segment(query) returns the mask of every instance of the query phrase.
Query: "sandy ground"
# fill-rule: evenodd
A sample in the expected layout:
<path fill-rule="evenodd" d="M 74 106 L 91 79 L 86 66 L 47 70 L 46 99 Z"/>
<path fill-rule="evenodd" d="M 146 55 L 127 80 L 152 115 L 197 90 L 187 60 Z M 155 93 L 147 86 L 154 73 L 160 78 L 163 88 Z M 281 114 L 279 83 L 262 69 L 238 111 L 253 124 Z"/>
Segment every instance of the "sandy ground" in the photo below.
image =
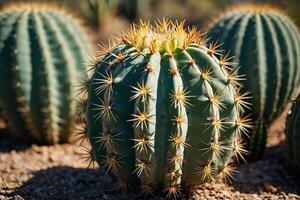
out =
<path fill-rule="evenodd" d="M 118 192 L 114 192 L 111 187 L 113 181 L 99 170 L 95 168 L 87 169 L 86 164 L 82 162 L 82 149 L 76 144 L 64 144 L 51 146 L 21 145 L 14 141 L 5 138 L 4 131 L 0 132 L 0 199 L 14 199 L 18 200 L 25 199 L 99 199 L 107 200 L 114 199 L 144 199 L 137 194 L 131 193 L 123 194 Z M 221 181 L 203 185 L 193 192 L 182 197 L 184 199 L 300 199 L 300 180 L 289 169 L 285 158 L 284 127 L 281 119 L 273 126 L 267 150 L 263 160 L 246 164 L 238 165 L 239 173 L 235 175 L 235 180 L 229 185 Z M 157 197 L 153 199 L 160 199 L 163 197 Z"/>

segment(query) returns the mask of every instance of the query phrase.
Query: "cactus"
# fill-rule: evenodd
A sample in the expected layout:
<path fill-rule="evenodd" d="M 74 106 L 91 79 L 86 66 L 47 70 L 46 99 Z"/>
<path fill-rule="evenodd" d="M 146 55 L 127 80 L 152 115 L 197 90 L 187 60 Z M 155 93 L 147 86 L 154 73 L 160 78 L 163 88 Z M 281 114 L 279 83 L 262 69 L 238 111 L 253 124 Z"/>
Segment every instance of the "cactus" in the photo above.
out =
<path fill-rule="evenodd" d="M 109 173 L 118 178 L 117 187 L 122 188 L 139 185 L 145 194 L 151 194 L 157 186 L 164 185 L 164 190 L 168 197 L 179 195 L 180 186 L 192 186 L 213 180 L 219 174 L 229 178 L 234 170 L 231 166 L 232 157 L 240 155 L 244 152 L 243 143 L 239 136 L 249 128 L 249 120 L 241 115 L 246 96 L 239 93 L 238 77 L 234 71 L 229 70 L 230 66 L 228 59 L 218 60 L 215 55 L 219 53 L 214 43 L 207 47 L 200 33 L 195 28 L 191 28 L 186 31 L 183 23 L 172 23 L 167 20 L 156 22 L 156 26 L 151 26 L 147 23 L 143 22 L 130 28 L 127 33 L 118 37 L 118 44 L 105 47 L 99 59 L 95 61 L 94 72 L 90 80 L 87 80 L 87 101 L 84 105 L 88 106 L 82 109 L 88 111 L 82 115 L 86 122 L 83 129 L 87 131 L 86 136 L 91 143 L 90 162 L 95 161 Z"/>
<path fill-rule="evenodd" d="M 13 135 L 24 140 L 34 141 L 44 144 L 50 144 L 67 141 L 70 135 L 73 131 L 76 108 L 76 102 L 74 102 L 74 89 L 78 83 L 77 79 L 81 76 L 87 76 L 85 68 L 82 65 L 90 51 L 88 43 L 79 27 L 74 19 L 58 8 L 44 4 L 19 4 L 16 6 L 11 6 L 6 8 L 0 12 L 0 105 L 3 114 Z"/>
<path fill-rule="evenodd" d="M 135 20 L 139 17 L 145 17 L 144 13 L 145 14 L 153 5 L 151 4 L 156 4 L 157 2 L 157 0 L 122 0 L 124 1 L 120 1 L 120 12 L 130 20 Z"/>
<path fill-rule="evenodd" d="M 300 153 L 299 155 L 300 149 L 300 142 L 297 140 L 300 140 L 300 95 L 294 102 L 294 104 L 287 118 L 286 127 L 286 134 L 287 140 L 286 138 L 287 143 L 289 159 L 290 162 L 292 167 L 297 170 L 298 169 L 299 171 L 300 167 Z"/>
<path fill-rule="evenodd" d="M 133 21 L 140 17 L 144 17 L 150 9 L 155 7 L 157 3 L 157 0 L 119 0 L 77 0 L 82 14 L 90 24 L 101 29 L 104 24 L 108 23 L 109 16 L 121 15 L 131 21 Z"/>
<path fill-rule="evenodd" d="M 248 148 L 251 153 L 248 159 L 257 159 L 261 158 L 265 149 L 268 127 L 271 122 L 280 115 L 292 97 L 299 82 L 300 72 L 300 39 L 297 29 L 291 20 L 281 12 L 274 8 L 268 6 L 256 5 L 244 5 L 227 12 L 216 20 L 210 27 L 209 34 L 212 40 L 218 40 L 223 43 L 224 49 L 233 53 L 235 57 L 234 62 L 241 64 L 238 73 L 247 74 L 247 80 L 241 81 L 254 97 L 249 101 L 252 105 L 252 111 L 246 111 L 253 116 L 253 120 L 257 122 L 253 132 L 252 136 L 247 143 Z"/>

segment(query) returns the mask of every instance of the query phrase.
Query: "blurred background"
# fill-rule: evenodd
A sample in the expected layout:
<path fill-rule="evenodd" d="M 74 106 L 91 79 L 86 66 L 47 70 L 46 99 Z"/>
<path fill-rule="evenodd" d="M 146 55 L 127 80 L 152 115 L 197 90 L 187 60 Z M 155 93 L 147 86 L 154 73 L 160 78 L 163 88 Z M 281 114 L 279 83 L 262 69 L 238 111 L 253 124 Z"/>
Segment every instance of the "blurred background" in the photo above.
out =
<path fill-rule="evenodd" d="M 94 32 L 97 41 L 106 41 L 113 33 L 120 32 L 128 27 L 133 22 L 137 22 L 139 19 L 150 20 L 160 19 L 164 17 L 167 17 L 173 20 L 185 20 L 187 25 L 196 25 L 203 29 L 210 21 L 227 7 L 232 5 L 246 2 L 249 3 L 267 3 L 281 8 L 286 11 L 296 24 L 300 25 L 300 14 L 299 10 L 300 6 L 300 0 L 218 0 L 35 0 L 41 2 L 50 2 L 57 3 L 66 7 L 73 13 L 81 17 L 90 30 Z M 8 3 L 19 2 L 31 2 L 34 0 L 0 0 L 0 8 Z"/>

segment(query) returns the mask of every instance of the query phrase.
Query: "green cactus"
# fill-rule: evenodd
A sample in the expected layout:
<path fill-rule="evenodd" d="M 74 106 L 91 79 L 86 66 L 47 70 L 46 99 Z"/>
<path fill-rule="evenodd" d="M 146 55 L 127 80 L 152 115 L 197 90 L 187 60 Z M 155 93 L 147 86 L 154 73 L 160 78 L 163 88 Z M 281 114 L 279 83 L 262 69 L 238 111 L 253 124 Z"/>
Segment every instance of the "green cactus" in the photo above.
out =
<path fill-rule="evenodd" d="M 76 107 L 74 89 L 79 84 L 77 80 L 80 76 L 87 76 L 85 68 L 82 66 L 85 59 L 90 53 L 89 43 L 85 38 L 80 28 L 74 20 L 56 7 L 45 4 L 18 4 L 17 7 L 8 7 L 0 12 L 0 106 L 2 109 L 4 117 L 8 121 L 8 125 L 14 135 L 24 140 L 31 140 L 45 144 L 51 144 L 61 142 L 65 142 L 73 131 Z"/>
<path fill-rule="evenodd" d="M 286 138 L 288 150 L 289 160 L 291 164 L 294 169 L 299 170 L 300 168 L 300 153 L 299 155 L 300 149 L 300 141 L 299 143 L 300 137 L 300 95 L 294 102 L 294 104 L 287 118 L 286 127 L 286 134 L 287 140 Z"/>
<path fill-rule="evenodd" d="M 171 23 L 166 19 L 152 27 L 147 23 L 141 22 L 139 26 L 133 25 L 126 34 L 119 38 L 119 44 L 104 49 L 102 57 L 95 62 L 95 70 L 90 80 L 88 89 L 87 108 L 83 116 L 87 121 L 86 127 L 87 135 L 92 147 L 90 152 L 91 161 L 96 160 L 99 165 L 118 178 L 118 187 L 125 188 L 129 185 L 140 184 L 143 192 L 147 194 L 152 193 L 155 186 L 164 185 L 168 197 L 178 195 L 180 185 L 189 186 L 200 184 L 212 180 L 220 173 L 226 177 L 231 175 L 234 170 L 231 166 L 232 158 L 244 152 L 240 135 L 249 128 L 248 119 L 242 117 L 242 108 L 244 104 L 245 96 L 238 93 L 239 86 L 235 72 L 229 70 L 228 62 L 218 60 L 215 56 L 219 52 L 213 44 L 207 48 L 196 29 L 192 28 L 187 31 L 183 28 L 183 23 Z"/>
<path fill-rule="evenodd" d="M 268 6 L 256 5 L 243 5 L 227 12 L 219 18 L 212 24 L 208 35 L 213 40 L 217 40 L 223 44 L 224 49 L 232 52 L 235 57 L 234 61 L 241 65 L 238 72 L 247 75 L 247 80 L 241 82 L 246 86 L 244 88 L 250 91 L 253 97 L 250 101 L 252 105 L 252 111 L 248 111 L 253 117 L 257 124 L 250 139 L 248 141 L 248 147 L 251 154 L 250 159 L 257 159 L 261 158 L 265 149 L 268 129 L 269 124 L 282 113 L 283 109 L 287 105 L 294 93 L 300 79 L 300 38 L 297 28 L 289 18 L 281 12 Z"/>

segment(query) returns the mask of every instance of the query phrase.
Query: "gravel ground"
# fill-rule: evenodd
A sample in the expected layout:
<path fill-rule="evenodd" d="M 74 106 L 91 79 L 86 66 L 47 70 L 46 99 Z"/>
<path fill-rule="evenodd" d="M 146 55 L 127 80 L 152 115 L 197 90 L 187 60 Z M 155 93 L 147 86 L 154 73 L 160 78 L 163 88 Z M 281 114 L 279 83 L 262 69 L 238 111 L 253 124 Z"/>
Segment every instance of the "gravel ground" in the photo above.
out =
<path fill-rule="evenodd" d="M 3 130 L 0 134 L 0 199 L 14 199 L 18 200 L 27 199 L 101 199 L 105 200 L 114 199 L 143 199 L 134 193 L 124 194 L 112 191 L 110 187 L 112 180 L 103 173 L 94 168 L 88 170 L 82 160 L 82 149 L 76 144 L 64 144 L 51 146 L 21 145 L 12 140 L 6 139 Z M 264 159 L 260 161 L 247 164 L 243 164 L 238 167 L 239 173 L 235 175 L 235 180 L 229 185 L 219 180 L 211 184 L 206 184 L 196 189 L 193 193 L 184 195 L 183 199 L 300 199 L 300 181 L 290 171 L 286 164 L 284 149 L 284 138 L 282 122 L 278 122 L 273 127 L 267 150 Z M 160 196 L 154 199 L 161 199 Z"/>

